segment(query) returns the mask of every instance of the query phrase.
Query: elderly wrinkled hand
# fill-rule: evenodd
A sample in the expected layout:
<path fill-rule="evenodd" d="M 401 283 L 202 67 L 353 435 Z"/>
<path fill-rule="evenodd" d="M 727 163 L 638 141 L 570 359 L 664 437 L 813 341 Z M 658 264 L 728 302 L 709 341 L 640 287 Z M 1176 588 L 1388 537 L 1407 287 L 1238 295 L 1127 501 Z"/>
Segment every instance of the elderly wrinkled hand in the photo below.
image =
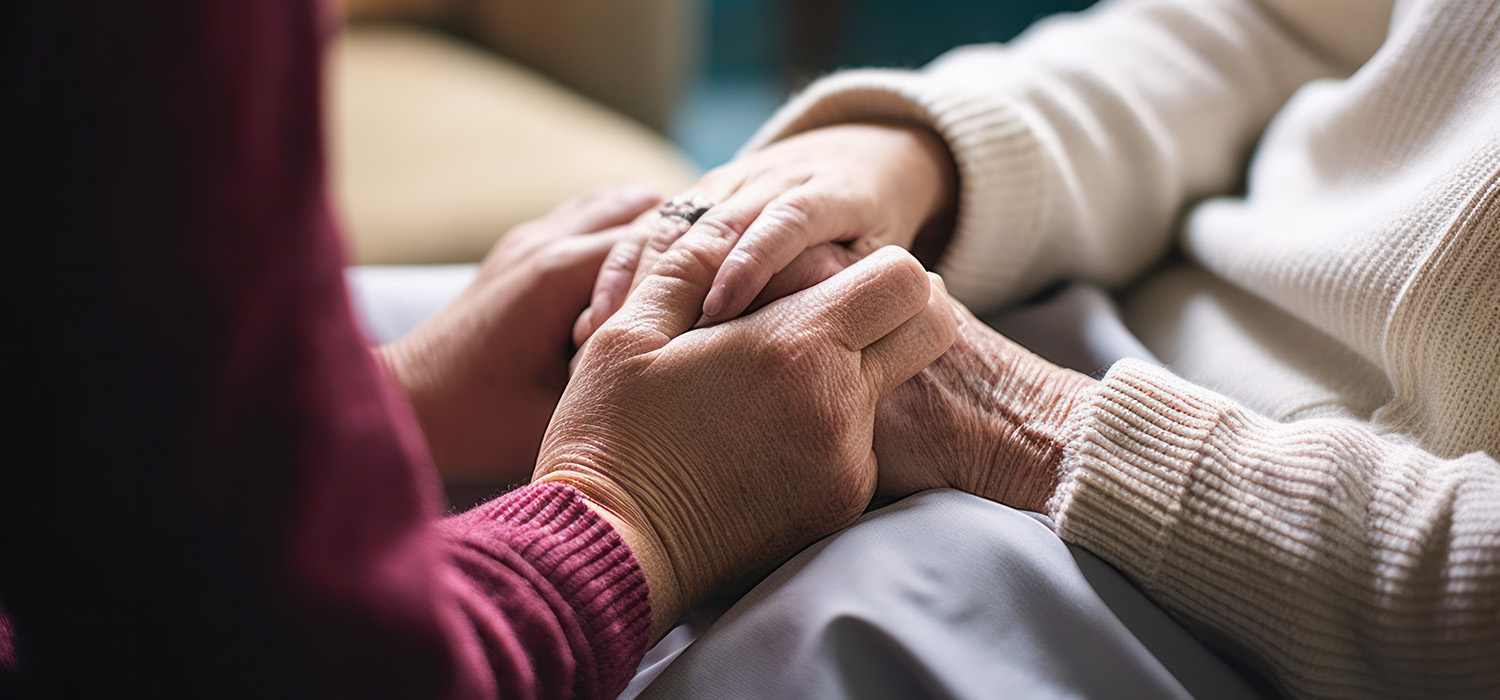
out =
<path fill-rule="evenodd" d="M 1095 380 L 1042 359 L 976 319 L 956 301 L 951 303 L 968 317 L 952 346 L 941 358 L 895 390 L 880 407 L 876 420 L 875 448 L 880 461 L 879 496 L 897 497 L 932 488 L 952 488 L 1024 510 L 1043 511 L 1057 485 L 1059 464 L 1071 414 L 1082 405 Z"/>
<path fill-rule="evenodd" d="M 812 541 L 852 522 L 867 505 L 877 483 L 876 455 L 871 448 L 876 406 L 890 391 L 943 353 L 954 338 L 957 318 L 916 260 L 896 247 L 882 249 L 820 283 L 730 322 L 694 329 L 715 274 L 734 243 L 706 229 L 694 229 L 667 250 L 613 318 L 583 347 L 572 379 L 547 432 L 534 474 L 537 482 L 557 481 L 576 487 L 623 536 L 647 571 L 657 632 L 718 585 L 791 554 Z"/>
<path fill-rule="evenodd" d="M 1068 418 L 1096 382 L 1088 377 L 1046 361 L 974 318 L 967 309 L 938 290 L 963 321 L 951 347 L 936 361 L 897 388 L 878 408 L 874 444 L 880 467 L 877 497 L 898 497 L 933 488 L 953 488 L 1021 509 L 1041 511 L 1054 491 Z M 827 243 L 808 249 L 769 282 L 750 308 L 816 284 L 855 262 L 873 244 L 857 240 L 849 247 Z"/>

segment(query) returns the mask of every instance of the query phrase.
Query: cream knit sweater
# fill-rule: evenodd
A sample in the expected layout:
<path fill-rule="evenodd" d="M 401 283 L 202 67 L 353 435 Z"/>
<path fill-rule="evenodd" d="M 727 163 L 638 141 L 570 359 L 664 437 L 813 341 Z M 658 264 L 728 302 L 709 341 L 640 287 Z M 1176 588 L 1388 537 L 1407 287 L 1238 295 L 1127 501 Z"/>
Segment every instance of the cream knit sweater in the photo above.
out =
<path fill-rule="evenodd" d="M 1308 697 L 1500 697 L 1500 260 L 1500 2 L 1486 0 L 1236 0 L 1129 0 L 1043 22 L 1007 46 L 961 47 L 920 71 L 851 70 L 822 79 L 782 109 L 749 146 L 824 125 L 863 119 L 925 123 L 946 139 L 961 173 L 959 228 L 940 267 L 953 293 L 980 311 L 1008 303 L 1058 278 L 1087 279 L 1118 287 L 1126 324 L 1176 373 L 1135 361 L 1119 362 L 1101 383 L 1065 456 L 1065 480 L 1051 508 L 1064 537 L 1097 552 L 1131 576 L 1159 603 L 1201 630 L 1248 648 L 1289 694 Z"/>

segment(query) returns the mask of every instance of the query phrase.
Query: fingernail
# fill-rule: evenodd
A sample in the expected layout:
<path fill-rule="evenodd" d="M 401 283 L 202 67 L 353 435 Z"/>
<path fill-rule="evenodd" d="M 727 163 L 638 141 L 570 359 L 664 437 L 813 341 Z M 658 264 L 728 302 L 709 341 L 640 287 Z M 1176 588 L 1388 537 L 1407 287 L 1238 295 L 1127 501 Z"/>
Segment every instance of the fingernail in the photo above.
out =
<path fill-rule="evenodd" d="M 724 285 L 720 284 L 713 287 L 704 302 L 703 311 L 705 316 L 711 318 L 715 317 L 723 310 L 725 303 L 726 289 Z"/>
<path fill-rule="evenodd" d="M 968 324 L 968 316 L 958 302 L 949 298 L 944 300 L 957 323 L 957 328 L 962 328 Z"/>
<path fill-rule="evenodd" d="M 603 320 L 596 317 L 604 313 L 606 309 L 613 309 L 613 294 L 607 291 L 600 291 L 595 293 L 590 303 L 589 312 L 591 314 L 590 321 L 592 323 Z"/>
<path fill-rule="evenodd" d="M 927 274 L 932 284 L 938 287 L 943 293 L 947 293 L 946 285 L 942 277 L 937 273 L 929 271 Z"/>

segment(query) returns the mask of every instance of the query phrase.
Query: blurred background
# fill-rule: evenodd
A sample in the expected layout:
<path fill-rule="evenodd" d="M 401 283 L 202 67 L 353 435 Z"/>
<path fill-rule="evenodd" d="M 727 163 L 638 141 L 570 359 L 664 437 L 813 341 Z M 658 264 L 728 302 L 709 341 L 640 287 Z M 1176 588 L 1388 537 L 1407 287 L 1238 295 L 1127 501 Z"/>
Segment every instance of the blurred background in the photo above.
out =
<path fill-rule="evenodd" d="M 343 0 L 345 25 L 331 53 L 330 119 L 337 197 L 357 262 L 393 264 L 477 261 L 507 228 L 546 212 L 560 200 L 598 186 L 645 182 L 671 195 L 690 185 L 697 174 L 728 159 L 791 93 L 819 75 L 847 66 L 915 67 L 958 45 L 1009 40 L 1042 15 L 1084 9 L 1091 0 L 459 0 Z"/>
<path fill-rule="evenodd" d="M 1092 0 L 756 0 L 706 0 L 701 61 L 668 132 L 700 166 L 710 167 L 726 160 L 788 95 L 815 77 L 843 67 L 913 67 L 923 65 L 950 48 L 966 44 L 1007 41 L 1043 15 L 1086 8 Z"/>

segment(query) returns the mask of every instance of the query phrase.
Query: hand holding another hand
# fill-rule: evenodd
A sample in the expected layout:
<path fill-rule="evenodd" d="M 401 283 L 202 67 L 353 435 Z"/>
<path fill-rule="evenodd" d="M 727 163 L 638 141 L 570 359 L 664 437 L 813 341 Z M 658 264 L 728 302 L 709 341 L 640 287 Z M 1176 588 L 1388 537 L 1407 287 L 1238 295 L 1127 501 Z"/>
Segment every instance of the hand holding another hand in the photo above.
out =
<path fill-rule="evenodd" d="M 534 480 L 572 484 L 619 530 L 646 570 L 658 632 L 717 585 L 785 556 L 854 520 L 868 504 L 877 480 L 876 456 L 871 448 L 876 406 L 894 388 L 944 352 L 954 336 L 957 317 L 912 256 L 895 248 L 882 249 L 821 283 L 725 324 L 694 330 L 717 270 L 735 243 L 709 228 L 696 228 L 664 252 L 620 310 L 587 344 L 545 437 Z"/>
<path fill-rule="evenodd" d="M 877 416 L 874 444 L 881 465 L 878 496 L 898 497 L 933 488 L 952 488 L 1020 509 L 1042 512 L 1056 489 L 1063 446 L 1068 441 L 1068 421 L 1096 381 L 1043 359 L 974 318 L 965 308 L 952 302 L 968 318 L 950 349 L 938 360 L 901 386 L 882 404 Z"/>
<path fill-rule="evenodd" d="M 1043 511 L 1056 486 L 1062 447 L 1067 439 L 1067 422 L 1095 381 L 1043 359 L 987 326 L 941 290 L 935 290 L 964 320 L 951 347 L 940 358 L 898 387 L 879 405 L 873 445 L 880 465 L 878 497 L 900 497 L 931 488 L 953 488 L 1021 509 Z M 816 284 L 857 261 L 872 245 L 858 240 L 850 248 L 828 243 L 808 249 L 769 282 L 751 308 Z"/>

